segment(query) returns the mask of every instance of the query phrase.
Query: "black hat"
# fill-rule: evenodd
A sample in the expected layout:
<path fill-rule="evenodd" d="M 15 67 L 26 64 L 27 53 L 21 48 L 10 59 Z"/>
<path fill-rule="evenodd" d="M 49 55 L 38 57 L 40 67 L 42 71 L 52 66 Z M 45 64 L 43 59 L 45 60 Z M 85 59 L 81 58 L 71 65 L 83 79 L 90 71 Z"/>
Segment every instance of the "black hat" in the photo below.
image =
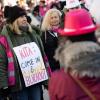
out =
<path fill-rule="evenodd" d="M 11 6 L 13 7 L 7 6 L 5 6 L 4 13 L 4 17 L 7 18 L 8 22 L 10 23 L 14 22 L 17 18 L 21 16 L 26 15 L 26 14 L 25 10 L 20 7 L 16 6 Z"/>

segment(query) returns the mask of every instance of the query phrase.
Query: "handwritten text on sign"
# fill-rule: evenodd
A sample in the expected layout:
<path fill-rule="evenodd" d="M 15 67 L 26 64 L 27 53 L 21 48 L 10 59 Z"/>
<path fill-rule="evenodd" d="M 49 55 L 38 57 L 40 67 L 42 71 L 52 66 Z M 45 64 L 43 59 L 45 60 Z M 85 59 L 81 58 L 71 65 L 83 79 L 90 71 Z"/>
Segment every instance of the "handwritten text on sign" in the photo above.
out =
<path fill-rule="evenodd" d="M 41 82 L 48 79 L 48 77 L 44 64 L 40 51 L 38 47 L 35 42 L 30 42 L 32 43 L 29 43 L 19 46 L 13 48 L 18 59 L 19 63 L 22 73 L 25 83 L 26 87 L 30 86 L 37 83 Z"/>

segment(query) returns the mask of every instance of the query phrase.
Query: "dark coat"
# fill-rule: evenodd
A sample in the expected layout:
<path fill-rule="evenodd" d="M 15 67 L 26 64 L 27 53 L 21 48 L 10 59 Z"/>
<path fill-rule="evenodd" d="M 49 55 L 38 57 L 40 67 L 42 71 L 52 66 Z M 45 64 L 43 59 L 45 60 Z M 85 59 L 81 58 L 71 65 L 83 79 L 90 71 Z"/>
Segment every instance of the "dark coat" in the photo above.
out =
<path fill-rule="evenodd" d="M 73 76 L 82 82 L 92 93 L 96 98 L 96 100 L 100 100 L 100 66 L 100 47 L 97 43 L 89 41 L 86 41 L 82 42 L 66 42 L 65 45 L 57 49 L 60 53 L 58 52 L 57 56 L 56 54 L 57 59 L 59 59 L 61 64 L 63 65 L 63 69 L 62 69 L 59 71 L 53 73 L 49 81 L 49 88 L 50 100 L 91 100 L 89 96 L 87 94 L 79 85 L 72 77 Z M 69 68 L 72 72 L 70 76 L 69 72 Z"/>
<path fill-rule="evenodd" d="M 43 42 L 44 49 L 49 61 L 50 66 L 52 71 L 56 71 L 55 70 L 60 68 L 59 62 L 57 62 L 54 58 L 55 51 L 58 45 L 58 38 L 54 33 L 53 31 L 45 31 L 47 32 L 43 32 L 41 37 Z"/>

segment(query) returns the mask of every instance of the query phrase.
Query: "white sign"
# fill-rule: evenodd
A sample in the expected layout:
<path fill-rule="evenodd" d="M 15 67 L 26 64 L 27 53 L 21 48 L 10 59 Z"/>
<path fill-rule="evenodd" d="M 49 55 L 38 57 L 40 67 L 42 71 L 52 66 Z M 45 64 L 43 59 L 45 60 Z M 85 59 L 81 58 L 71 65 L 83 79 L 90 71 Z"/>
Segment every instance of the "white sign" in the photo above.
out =
<path fill-rule="evenodd" d="M 66 4 L 65 8 L 69 9 L 72 8 L 79 6 L 80 6 L 80 4 L 79 0 L 66 0 Z"/>
<path fill-rule="evenodd" d="M 25 83 L 26 87 L 30 86 L 43 81 L 48 79 L 47 71 L 46 71 L 44 63 L 39 49 L 35 42 L 30 42 L 32 43 L 29 43 L 16 47 L 13 48 L 18 59 L 21 70 Z"/>

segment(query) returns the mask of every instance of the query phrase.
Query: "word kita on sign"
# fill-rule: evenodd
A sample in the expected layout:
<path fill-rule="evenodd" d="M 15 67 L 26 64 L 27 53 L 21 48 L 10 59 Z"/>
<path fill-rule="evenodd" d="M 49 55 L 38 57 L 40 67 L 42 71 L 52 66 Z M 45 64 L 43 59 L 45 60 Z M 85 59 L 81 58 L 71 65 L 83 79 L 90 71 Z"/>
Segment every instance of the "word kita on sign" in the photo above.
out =
<path fill-rule="evenodd" d="M 44 63 L 42 57 L 41 53 L 38 47 L 35 42 L 31 42 L 33 43 L 28 43 L 20 46 L 14 47 L 14 50 L 18 60 L 20 67 L 25 83 L 26 87 L 30 86 L 43 81 L 48 79 L 47 71 L 46 71 Z"/>

